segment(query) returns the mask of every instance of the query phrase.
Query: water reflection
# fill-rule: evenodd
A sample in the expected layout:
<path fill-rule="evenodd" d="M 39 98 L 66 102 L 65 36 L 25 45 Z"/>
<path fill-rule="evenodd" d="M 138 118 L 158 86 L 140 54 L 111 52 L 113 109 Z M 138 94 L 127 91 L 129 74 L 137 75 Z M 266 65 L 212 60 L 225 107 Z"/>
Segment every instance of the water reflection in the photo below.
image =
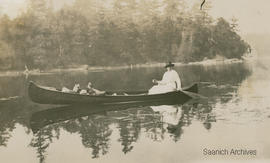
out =
<path fill-rule="evenodd" d="M 156 141 L 163 141 L 166 134 L 169 134 L 172 140 L 176 142 L 180 140 L 181 136 L 184 132 L 183 127 L 191 124 L 193 119 L 199 119 L 208 131 L 211 127 L 211 123 L 214 122 L 215 117 L 211 113 L 211 109 L 207 106 L 201 104 L 190 102 L 183 104 L 179 104 L 161 105 L 166 103 L 166 101 L 162 102 L 154 103 L 128 104 L 88 106 L 70 106 L 53 108 L 33 113 L 30 122 L 31 128 L 35 134 L 30 144 L 33 147 L 37 150 L 37 155 L 41 163 L 44 159 L 46 154 L 46 150 L 53 141 L 53 138 L 59 139 L 60 135 L 60 130 L 62 129 L 70 133 L 76 133 L 81 137 L 81 141 L 84 147 L 92 149 L 91 154 L 92 158 L 97 158 L 108 153 L 109 151 L 111 138 L 113 130 L 110 124 L 116 124 L 119 134 L 118 142 L 121 144 L 123 153 L 131 152 L 136 146 L 136 142 L 142 133 L 146 133 L 151 140 Z"/>
<path fill-rule="evenodd" d="M 105 121 L 105 122 L 100 118 L 92 119 L 88 117 L 87 119 L 79 119 L 79 121 L 75 124 L 79 127 L 78 131 L 80 135 L 82 140 L 82 144 L 87 148 L 91 148 L 92 150 L 92 158 L 98 158 L 101 152 L 102 156 L 103 155 L 108 153 L 109 149 L 109 145 L 110 137 L 112 133 L 112 131 L 109 127 L 109 123 Z"/>
<path fill-rule="evenodd" d="M 49 146 L 52 142 L 53 144 L 53 138 L 59 138 L 60 133 L 59 130 L 52 127 L 48 127 L 47 129 L 41 130 L 35 134 L 34 134 L 32 139 L 30 143 L 30 146 L 36 149 L 37 156 L 39 159 L 40 163 L 43 163 L 45 160 L 46 154 L 46 150 Z M 54 132 L 55 134 L 55 135 L 53 134 Z"/>
<path fill-rule="evenodd" d="M 254 97 L 243 100 L 243 94 L 249 94 L 242 89 L 248 85 L 247 78 L 251 75 L 252 71 L 244 64 L 236 64 L 232 65 L 212 66 L 207 67 L 199 66 L 181 66 L 176 68 L 183 80 L 183 85 L 191 85 L 189 83 L 200 82 L 199 93 L 209 98 L 207 100 L 201 101 L 189 101 L 188 103 L 177 105 L 163 103 L 135 106 L 117 106 L 89 108 L 75 106 L 56 108 L 51 106 L 34 104 L 30 102 L 27 96 L 27 84 L 29 80 L 36 81 L 42 85 L 59 87 L 66 86 L 71 88 L 76 81 L 82 85 L 86 85 L 88 81 L 92 81 L 98 89 L 111 90 L 145 90 L 151 87 L 151 79 L 161 77 L 164 70 L 160 68 L 145 68 L 129 70 L 123 70 L 99 72 L 95 73 L 68 73 L 54 74 L 43 76 L 30 76 L 26 79 L 21 77 L 0 77 L 0 97 L 10 100 L 0 101 L 0 150 L 6 151 L 14 140 L 10 139 L 19 135 L 26 135 L 31 138 L 31 142 L 27 142 L 19 141 L 27 148 L 30 143 L 30 148 L 35 150 L 40 162 L 46 162 L 46 158 L 50 156 L 49 150 L 54 144 L 62 139 L 64 135 L 71 134 L 78 138 L 83 148 L 89 149 L 89 158 L 100 158 L 104 155 L 108 155 L 113 154 L 112 150 L 117 143 L 121 148 L 117 149 L 127 157 L 137 149 L 141 149 L 140 141 L 150 140 L 155 143 L 161 143 L 171 141 L 176 143 L 183 142 L 184 136 L 194 123 L 199 123 L 203 130 L 212 132 L 216 122 L 231 121 L 239 119 L 239 112 L 245 111 L 246 105 L 253 104 L 253 113 L 266 115 L 262 110 L 254 111 L 256 105 L 265 104 L 261 107 L 268 107 L 266 103 L 261 103 L 262 99 L 254 104 Z M 24 127 L 25 131 L 16 132 L 18 124 Z M 70 148 L 68 144 L 63 144 L 61 148 Z M 7 98 L 16 96 L 19 98 Z M 76 146 L 73 151 L 76 152 Z"/>

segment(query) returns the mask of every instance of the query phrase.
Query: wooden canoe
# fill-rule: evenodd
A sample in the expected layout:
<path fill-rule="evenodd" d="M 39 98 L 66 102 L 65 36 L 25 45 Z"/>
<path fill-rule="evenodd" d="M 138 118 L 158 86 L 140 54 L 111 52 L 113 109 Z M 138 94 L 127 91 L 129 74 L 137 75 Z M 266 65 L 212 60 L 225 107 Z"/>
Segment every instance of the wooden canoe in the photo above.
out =
<path fill-rule="evenodd" d="M 91 95 L 84 95 L 76 93 L 70 93 L 62 92 L 58 90 L 47 87 L 37 85 L 33 82 L 30 82 L 28 89 L 28 93 L 31 100 L 36 103 L 43 104 L 58 104 L 63 105 L 86 104 L 106 104 L 129 103 L 137 103 L 146 102 L 165 101 L 169 101 L 173 102 L 182 103 L 187 101 L 193 97 L 189 92 L 194 93 L 198 93 L 198 86 L 199 85 L 195 84 L 190 87 L 183 89 L 183 91 L 177 91 L 159 94 L 148 95 L 147 93 L 141 94 L 142 92 L 128 92 L 127 91 L 128 95 L 112 95 L 109 93 L 101 96 Z M 141 93 L 137 95 L 136 93 Z"/>

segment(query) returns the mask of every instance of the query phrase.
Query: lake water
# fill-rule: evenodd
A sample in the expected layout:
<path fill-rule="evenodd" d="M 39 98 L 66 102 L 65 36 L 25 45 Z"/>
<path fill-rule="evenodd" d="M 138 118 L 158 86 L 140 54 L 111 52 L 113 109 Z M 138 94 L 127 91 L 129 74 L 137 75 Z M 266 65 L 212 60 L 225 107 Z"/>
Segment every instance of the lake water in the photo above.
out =
<path fill-rule="evenodd" d="M 90 109 L 99 110 L 90 105 L 88 111 L 74 108 L 69 108 L 47 105 L 41 105 L 33 103 L 27 97 L 27 86 L 30 81 L 34 81 L 40 85 L 72 88 L 75 82 L 85 86 L 90 80 L 96 88 L 103 90 L 148 90 L 152 85 L 152 78 L 160 79 L 165 71 L 162 67 L 148 68 L 140 68 L 100 71 L 98 72 L 78 71 L 25 76 L 0 76 L 0 162 L 7 163 L 35 163 L 39 162 L 54 163 L 71 163 L 78 162 L 83 163 L 90 162 L 109 163 L 113 162 L 122 163 L 146 163 L 151 162 L 160 163 L 169 162 L 173 163 L 186 162 L 270 162 L 270 134 L 268 130 L 270 126 L 270 78 L 267 73 L 269 68 L 258 62 L 248 63 L 240 63 L 224 64 L 203 66 L 199 65 L 189 65 L 175 67 L 181 76 L 183 86 L 187 86 L 193 83 L 199 83 L 199 93 L 208 99 L 196 101 L 190 101 L 182 105 L 166 106 L 133 106 L 124 110 L 100 111 L 91 112 Z M 231 149 L 246 150 L 252 150 L 255 154 L 246 155 L 242 154 L 216 155 L 206 155 L 204 151 L 221 149 L 231 151 Z M 35 129 L 31 124 L 34 118 L 39 124 Z M 37 116 L 41 111 L 45 111 Z"/>

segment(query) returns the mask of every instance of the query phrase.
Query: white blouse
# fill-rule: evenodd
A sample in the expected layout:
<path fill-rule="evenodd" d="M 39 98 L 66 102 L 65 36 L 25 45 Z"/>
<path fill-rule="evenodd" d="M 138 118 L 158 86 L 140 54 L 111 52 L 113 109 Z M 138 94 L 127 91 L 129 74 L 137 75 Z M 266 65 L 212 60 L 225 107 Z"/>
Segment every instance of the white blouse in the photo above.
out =
<path fill-rule="evenodd" d="M 158 83 L 158 84 L 165 85 L 169 85 L 174 88 L 178 90 L 181 90 L 181 82 L 180 78 L 178 74 L 175 70 L 171 70 L 166 72 L 165 72 L 161 81 L 159 82 Z"/>

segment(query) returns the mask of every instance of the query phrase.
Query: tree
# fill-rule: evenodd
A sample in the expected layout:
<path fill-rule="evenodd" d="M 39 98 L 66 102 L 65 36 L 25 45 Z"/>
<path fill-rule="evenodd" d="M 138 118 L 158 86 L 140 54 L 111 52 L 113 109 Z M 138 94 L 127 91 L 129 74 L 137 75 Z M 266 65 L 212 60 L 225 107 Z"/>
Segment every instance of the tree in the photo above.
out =
<path fill-rule="evenodd" d="M 206 2 L 202 10 L 200 10 L 200 3 L 195 4 L 189 11 L 185 0 L 165 0 L 161 1 L 153 0 L 103 0 L 99 1 L 95 0 L 75 0 L 74 4 L 69 6 L 63 6 L 62 9 L 54 11 L 50 1 L 42 0 L 28 0 L 28 9 L 23 13 L 11 21 L 6 17 L 2 17 L 0 31 L 0 52 L 6 55 L 1 55 L 0 59 L 6 69 L 11 68 L 24 69 L 25 65 L 31 69 L 37 68 L 42 69 L 46 69 L 60 67 L 64 68 L 87 64 L 91 66 L 102 65 L 125 65 L 152 62 L 164 62 L 169 60 L 182 62 L 199 61 L 205 58 L 213 58 L 217 55 L 221 55 L 227 58 L 240 58 L 246 52 L 249 47 L 241 38 L 237 33 L 237 21 L 233 19 L 231 24 L 226 21 L 217 20 L 217 24 L 212 23 L 216 21 L 208 14 L 212 3 Z"/>
<path fill-rule="evenodd" d="M 219 18 L 217 23 L 214 27 L 213 36 L 213 38 L 215 45 L 214 49 L 218 52 L 218 54 L 223 56 L 227 58 L 241 58 L 242 55 L 247 52 L 248 48 L 248 44 L 243 41 L 239 35 L 235 32 L 231 26 L 225 19 L 221 18 Z"/>

